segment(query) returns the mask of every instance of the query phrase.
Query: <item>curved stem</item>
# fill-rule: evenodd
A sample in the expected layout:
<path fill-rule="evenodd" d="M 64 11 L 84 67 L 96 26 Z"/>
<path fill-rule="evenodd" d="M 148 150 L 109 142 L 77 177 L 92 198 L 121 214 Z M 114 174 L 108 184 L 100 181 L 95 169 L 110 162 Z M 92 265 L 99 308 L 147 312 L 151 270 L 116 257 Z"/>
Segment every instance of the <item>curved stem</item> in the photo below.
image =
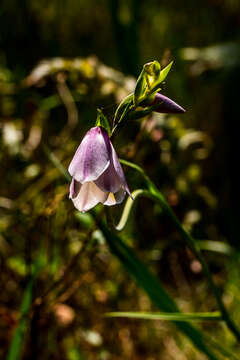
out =
<path fill-rule="evenodd" d="M 230 317 L 228 312 L 222 300 L 220 293 L 213 280 L 211 273 L 207 264 L 202 254 L 198 245 L 193 237 L 185 230 L 160 191 L 159 191 L 155 185 L 145 173 L 143 169 L 137 165 L 130 162 L 124 160 L 120 160 L 120 162 L 128 166 L 133 168 L 142 174 L 146 182 L 149 192 L 158 200 L 166 214 L 170 217 L 176 228 L 186 242 L 188 246 L 199 261 L 206 276 L 209 284 L 213 292 L 222 315 L 222 317 L 229 329 L 235 336 L 238 341 L 240 341 L 240 331 L 236 325 Z"/>

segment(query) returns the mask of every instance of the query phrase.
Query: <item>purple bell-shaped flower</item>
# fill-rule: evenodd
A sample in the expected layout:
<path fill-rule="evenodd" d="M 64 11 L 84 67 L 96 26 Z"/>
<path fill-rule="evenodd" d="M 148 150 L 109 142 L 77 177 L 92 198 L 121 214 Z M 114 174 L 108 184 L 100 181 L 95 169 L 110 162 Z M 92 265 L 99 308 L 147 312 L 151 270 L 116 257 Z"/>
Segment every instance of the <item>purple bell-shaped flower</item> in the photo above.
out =
<path fill-rule="evenodd" d="M 99 203 L 99 202 L 109 206 L 122 202 L 125 196 L 126 192 L 131 196 L 122 168 L 112 144 L 109 138 L 107 131 L 102 127 L 97 126 L 90 129 L 84 137 L 75 154 L 69 166 L 68 171 L 72 177 L 72 181 L 70 187 L 70 192 L 69 196 L 78 210 L 84 212 L 89 210 Z"/>

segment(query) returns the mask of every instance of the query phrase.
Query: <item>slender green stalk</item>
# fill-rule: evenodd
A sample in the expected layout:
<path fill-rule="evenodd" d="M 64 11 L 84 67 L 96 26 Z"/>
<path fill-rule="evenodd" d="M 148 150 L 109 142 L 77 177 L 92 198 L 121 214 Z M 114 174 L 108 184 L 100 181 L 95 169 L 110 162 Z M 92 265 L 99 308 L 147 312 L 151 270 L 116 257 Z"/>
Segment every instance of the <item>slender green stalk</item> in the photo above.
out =
<path fill-rule="evenodd" d="M 18 360 L 21 358 L 22 348 L 26 340 L 25 338 L 27 323 L 29 319 L 28 317 L 30 312 L 33 294 L 33 288 L 39 271 L 42 265 L 41 260 L 41 253 L 35 261 L 33 265 L 33 269 L 31 274 L 30 274 L 28 282 L 24 293 L 22 302 L 20 310 L 20 317 L 19 322 L 10 345 L 9 351 L 7 355 L 7 360 Z"/>
<path fill-rule="evenodd" d="M 44 152 L 48 158 L 52 163 L 66 179 L 66 180 L 70 182 L 71 181 L 71 177 L 67 170 L 66 169 L 60 162 L 59 160 L 49 148 L 46 144 L 43 144 L 42 147 Z"/>
<path fill-rule="evenodd" d="M 146 174 L 142 168 L 130 162 L 123 160 L 121 160 L 122 163 L 128 166 L 133 168 L 142 174 L 146 182 L 149 191 L 161 205 L 166 214 L 170 217 L 176 228 L 186 242 L 188 246 L 199 261 L 206 276 L 210 286 L 215 296 L 218 305 L 222 315 L 222 317 L 229 329 L 235 336 L 238 341 L 240 341 L 240 331 L 233 321 L 230 317 L 228 312 L 223 302 L 220 294 L 218 289 L 214 283 L 211 273 L 207 264 L 203 256 L 197 243 L 191 235 L 185 230 L 176 216 L 162 194 Z"/>
<path fill-rule="evenodd" d="M 116 129 L 116 128 L 120 126 L 120 123 L 122 126 L 122 122 L 125 117 L 126 119 L 131 108 L 133 109 L 133 106 L 131 102 L 127 104 L 125 109 L 124 110 L 124 111 L 119 120 L 116 124 L 115 121 L 115 117 L 114 120 L 114 125 L 111 133 L 111 137 L 112 137 Z"/>
<path fill-rule="evenodd" d="M 160 312 L 162 313 L 154 312 L 110 312 L 105 314 L 106 317 L 128 318 L 139 319 L 151 320 L 172 321 L 190 321 L 194 322 L 199 321 L 222 321 L 222 318 L 219 312 L 205 313 L 174 313 Z"/>

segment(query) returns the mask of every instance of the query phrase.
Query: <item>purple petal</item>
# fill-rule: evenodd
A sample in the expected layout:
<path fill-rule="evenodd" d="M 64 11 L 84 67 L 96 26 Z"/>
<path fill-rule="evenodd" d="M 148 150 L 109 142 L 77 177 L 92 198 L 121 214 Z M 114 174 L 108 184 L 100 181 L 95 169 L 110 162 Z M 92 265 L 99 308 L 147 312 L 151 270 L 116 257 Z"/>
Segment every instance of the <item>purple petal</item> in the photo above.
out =
<path fill-rule="evenodd" d="M 96 181 L 95 179 L 95 183 L 102 191 L 107 192 L 111 192 L 113 193 L 118 192 L 122 184 L 120 179 L 118 175 L 115 170 L 112 159 L 110 160 L 110 164 L 108 167 Z"/>
<path fill-rule="evenodd" d="M 75 192 L 75 181 L 73 177 L 70 185 L 70 187 L 69 198 L 72 199 L 74 198 Z"/>
<path fill-rule="evenodd" d="M 120 163 L 118 159 L 118 157 L 116 153 L 114 148 L 111 143 L 112 157 L 113 165 L 117 174 L 120 179 L 123 188 L 124 188 L 131 198 L 132 198 L 132 196 L 127 184 L 123 170 Z"/>
<path fill-rule="evenodd" d="M 68 170 L 72 177 L 76 180 L 82 183 L 93 181 L 95 180 L 106 170 L 110 163 L 110 153 L 111 155 L 110 141 L 107 133 L 105 129 L 98 127 L 94 127 L 89 130 L 83 139 L 76 152 L 69 166 Z"/>
<path fill-rule="evenodd" d="M 71 182 L 70 187 L 69 198 L 73 200 L 75 198 L 76 198 L 79 193 L 80 190 L 82 185 L 81 183 L 77 181 L 73 178 Z"/>
<path fill-rule="evenodd" d="M 83 184 L 79 183 L 79 182 L 75 182 L 75 184 L 77 183 L 77 190 L 75 190 L 75 195 L 72 199 L 74 205 L 79 211 L 84 212 L 89 210 L 98 204 L 99 202 L 104 203 L 107 199 L 109 194 L 104 192 L 100 189 L 98 188 L 94 182 L 87 182 Z"/>
<path fill-rule="evenodd" d="M 157 104 L 159 103 L 159 107 L 156 107 L 158 108 L 154 110 L 155 112 L 164 113 L 184 113 L 185 111 L 182 107 L 169 98 L 159 93 L 157 93 L 153 102 L 152 105 Z"/>

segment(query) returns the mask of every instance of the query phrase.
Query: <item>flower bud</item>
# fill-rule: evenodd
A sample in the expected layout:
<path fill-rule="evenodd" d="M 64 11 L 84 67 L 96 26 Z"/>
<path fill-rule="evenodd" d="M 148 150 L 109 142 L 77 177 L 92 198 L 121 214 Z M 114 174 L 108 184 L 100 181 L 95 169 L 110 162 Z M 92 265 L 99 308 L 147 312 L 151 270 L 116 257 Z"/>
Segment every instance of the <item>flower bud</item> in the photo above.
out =
<path fill-rule="evenodd" d="M 151 105 L 159 104 L 159 106 L 154 110 L 155 112 L 164 113 L 184 113 L 185 111 L 182 107 L 169 98 L 165 96 L 160 93 L 156 93 L 155 97 Z"/>

